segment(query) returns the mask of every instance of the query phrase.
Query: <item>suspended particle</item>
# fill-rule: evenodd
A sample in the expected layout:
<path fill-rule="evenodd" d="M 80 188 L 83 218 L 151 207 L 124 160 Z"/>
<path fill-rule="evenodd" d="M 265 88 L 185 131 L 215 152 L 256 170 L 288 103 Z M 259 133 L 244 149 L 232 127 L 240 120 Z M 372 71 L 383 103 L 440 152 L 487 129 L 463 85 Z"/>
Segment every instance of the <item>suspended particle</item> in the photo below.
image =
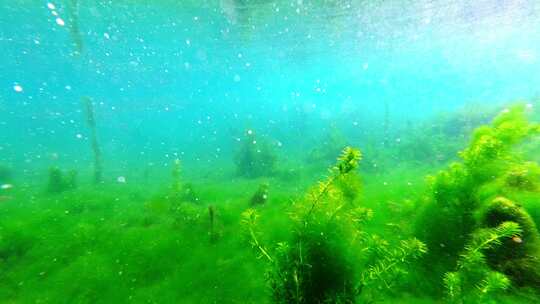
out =
<path fill-rule="evenodd" d="M 60 26 L 64 26 L 65 24 L 64 20 L 59 17 L 57 18 L 56 19 L 56 24 Z"/>
<path fill-rule="evenodd" d="M 22 93 L 23 89 L 21 85 L 17 84 L 13 86 L 13 88 L 15 91 L 16 92 L 20 93 L 21 91 Z"/>

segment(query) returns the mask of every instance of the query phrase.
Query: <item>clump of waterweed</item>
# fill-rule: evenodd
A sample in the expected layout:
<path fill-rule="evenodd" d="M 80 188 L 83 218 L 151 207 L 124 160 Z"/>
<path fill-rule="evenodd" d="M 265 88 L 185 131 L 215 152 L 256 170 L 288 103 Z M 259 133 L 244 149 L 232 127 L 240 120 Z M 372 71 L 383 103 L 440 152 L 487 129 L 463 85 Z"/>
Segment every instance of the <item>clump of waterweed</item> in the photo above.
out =
<path fill-rule="evenodd" d="M 294 202 L 290 215 L 294 229 L 288 241 L 279 242 L 274 246 L 265 246 L 261 240 L 262 236 L 258 228 L 258 213 L 252 208 L 243 213 L 243 223 L 251 244 L 261 258 L 267 262 L 268 268 L 267 280 L 275 303 L 354 303 L 359 294 L 364 293 L 371 299 L 375 290 L 383 287 L 390 290 L 397 276 L 406 272 L 406 265 L 410 260 L 418 258 L 426 252 L 426 246 L 418 240 L 409 240 L 395 246 L 388 245 L 377 258 L 367 258 L 361 273 L 357 270 L 363 255 L 368 252 L 368 245 L 364 240 L 369 239 L 369 234 L 363 230 L 363 224 L 371 218 L 372 213 L 369 209 L 352 205 L 343 192 L 338 182 L 349 175 L 357 168 L 362 156 L 359 150 L 348 147 L 343 150 L 336 164 L 329 171 L 329 176 L 308 192 L 304 199 Z M 378 283 L 385 281 L 384 286 Z"/>

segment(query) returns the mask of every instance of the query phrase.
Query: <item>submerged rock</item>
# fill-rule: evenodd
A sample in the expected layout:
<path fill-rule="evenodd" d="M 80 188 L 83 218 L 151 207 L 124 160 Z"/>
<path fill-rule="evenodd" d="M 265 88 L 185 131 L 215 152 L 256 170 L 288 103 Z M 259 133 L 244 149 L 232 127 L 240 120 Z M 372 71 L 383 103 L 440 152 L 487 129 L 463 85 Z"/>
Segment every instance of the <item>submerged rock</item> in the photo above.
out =
<path fill-rule="evenodd" d="M 250 200 L 250 205 L 253 206 L 262 205 L 266 204 L 266 203 L 268 199 L 268 189 L 269 185 L 266 183 L 264 183 L 259 186 L 258 190 L 254 193 Z"/>
<path fill-rule="evenodd" d="M 496 197 L 488 206 L 483 216 L 483 224 L 489 227 L 495 227 L 506 221 L 518 223 L 523 231 L 521 235 L 506 239 L 501 245 L 486 252 L 486 256 L 489 264 L 492 268 L 509 276 L 517 285 L 524 286 L 534 286 L 540 289 L 540 236 L 534 221 L 524 208 L 518 204 L 504 197 Z"/>

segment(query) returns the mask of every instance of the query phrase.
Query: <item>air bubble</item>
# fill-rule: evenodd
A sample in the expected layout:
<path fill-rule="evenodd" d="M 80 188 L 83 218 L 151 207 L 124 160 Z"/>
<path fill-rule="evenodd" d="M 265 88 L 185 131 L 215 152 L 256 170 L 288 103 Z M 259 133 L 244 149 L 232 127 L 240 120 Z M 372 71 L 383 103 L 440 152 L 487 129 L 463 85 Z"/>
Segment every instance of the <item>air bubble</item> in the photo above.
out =
<path fill-rule="evenodd" d="M 56 21 L 57 25 L 62 26 L 66 25 L 65 24 L 64 20 L 59 17 L 55 19 L 57 20 Z"/>
<path fill-rule="evenodd" d="M 19 93 L 23 91 L 23 87 L 21 85 L 17 84 L 13 86 L 13 89 L 17 92 Z"/>

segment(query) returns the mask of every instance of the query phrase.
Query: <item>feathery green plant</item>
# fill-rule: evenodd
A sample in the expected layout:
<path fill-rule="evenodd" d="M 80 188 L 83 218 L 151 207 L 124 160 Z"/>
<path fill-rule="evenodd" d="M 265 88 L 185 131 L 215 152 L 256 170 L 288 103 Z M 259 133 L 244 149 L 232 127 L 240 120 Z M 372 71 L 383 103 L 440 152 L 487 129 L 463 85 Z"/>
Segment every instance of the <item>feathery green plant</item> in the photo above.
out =
<path fill-rule="evenodd" d="M 374 298 L 378 288 L 383 285 L 385 290 L 389 290 L 398 276 L 406 272 L 406 265 L 409 261 L 418 258 L 426 252 L 426 245 L 415 239 L 404 241 L 394 247 L 387 245 L 375 259 L 369 259 L 362 265 L 362 254 L 369 252 L 366 241 L 371 236 L 363 230 L 364 223 L 372 217 L 372 210 L 355 206 L 349 203 L 338 183 L 339 180 L 345 178 L 357 168 L 363 154 L 358 150 L 347 146 L 338 159 L 336 165 L 329 170 L 329 176 L 308 192 L 305 198 L 294 203 L 290 215 L 294 229 L 289 241 L 279 242 L 274 246 L 265 246 L 261 240 L 262 235 L 258 228 L 258 212 L 250 208 L 243 213 L 242 221 L 252 246 L 256 250 L 258 258 L 265 260 L 268 266 L 267 281 L 272 291 L 274 303 L 353 303 L 359 294 L 364 292 Z M 363 266 L 365 271 L 358 270 Z"/>
<path fill-rule="evenodd" d="M 430 190 L 426 198 L 426 203 L 417 222 L 416 235 L 427 243 L 431 251 L 425 262 L 431 270 L 435 269 L 441 275 L 454 265 L 467 242 L 467 237 L 479 226 L 473 215 L 486 203 L 486 198 L 479 194 L 489 185 L 495 182 L 499 176 L 508 176 L 508 182 L 519 187 L 524 178 L 511 173 L 522 161 L 516 147 L 525 140 L 539 134 L 539 125 L 528 121 L 527 116 L 526 106 L 520 104 L 504 110 L 488 125 L 482 126 L 475 130 L 469 146 L 459 153 L 461 161 L 451 163 L 448 168 L 429 178 Z M 500 195 L 501 189 L 496 187 L 491 193 L 491 197 Z"/>
<path fill-rule="evenodd" d="M 479 229 L 473 233 L 471 240 L 465 247 L 464 251 L 460 256 L 456 270 L 452 272 L 447 272 L 444 276 L 444 283 L 446 290 L 448 296 L 453 303 L 479 303 L 494 295 L 499 291 L 505 290 L 511 285 L 511 281 L 502 273 L 491 270 L 488 265 L 486 260 L 485 251 L 501 245 L 503 240 L 521 235 L 522 231 L 518 224 L 513 222 L 504 222 L 494 228 L 487 228 Z"/>
<path fill-rule="evenodd" d="M 251 245 L 260 253 L 259 258 L 263 258 L 267 259 L 271 264 L 274 260 L 269 254 L 267 249 L 260 244 L 259 237 L 260 233 L 257 231 L 257 227 L 259 215 L 256 210 L 252 209 L 248 209 L 242 213 L 242 219 L 241 223 L 246 227 L 249 234 L 250 240 Z"/>
<path fill-rule="evenodd" d="M 367 270 L 362 274 L 361 281 L 361 289 L 374 283 L 376 290 L 385 288 L 389 289 L 393 287 L 396 280 L 400 275 L 407 274 L 407 270 L 405 266 L 412 260 L 418 259 L 427 252 L 427 248 L 425 244 L 414 238 L 412 239 L 402 240 L 398 246 L 392 248 L 387 243 L 383 243 L 382 249 L 384 253 L 381 258 L 367 268 Z"/>

